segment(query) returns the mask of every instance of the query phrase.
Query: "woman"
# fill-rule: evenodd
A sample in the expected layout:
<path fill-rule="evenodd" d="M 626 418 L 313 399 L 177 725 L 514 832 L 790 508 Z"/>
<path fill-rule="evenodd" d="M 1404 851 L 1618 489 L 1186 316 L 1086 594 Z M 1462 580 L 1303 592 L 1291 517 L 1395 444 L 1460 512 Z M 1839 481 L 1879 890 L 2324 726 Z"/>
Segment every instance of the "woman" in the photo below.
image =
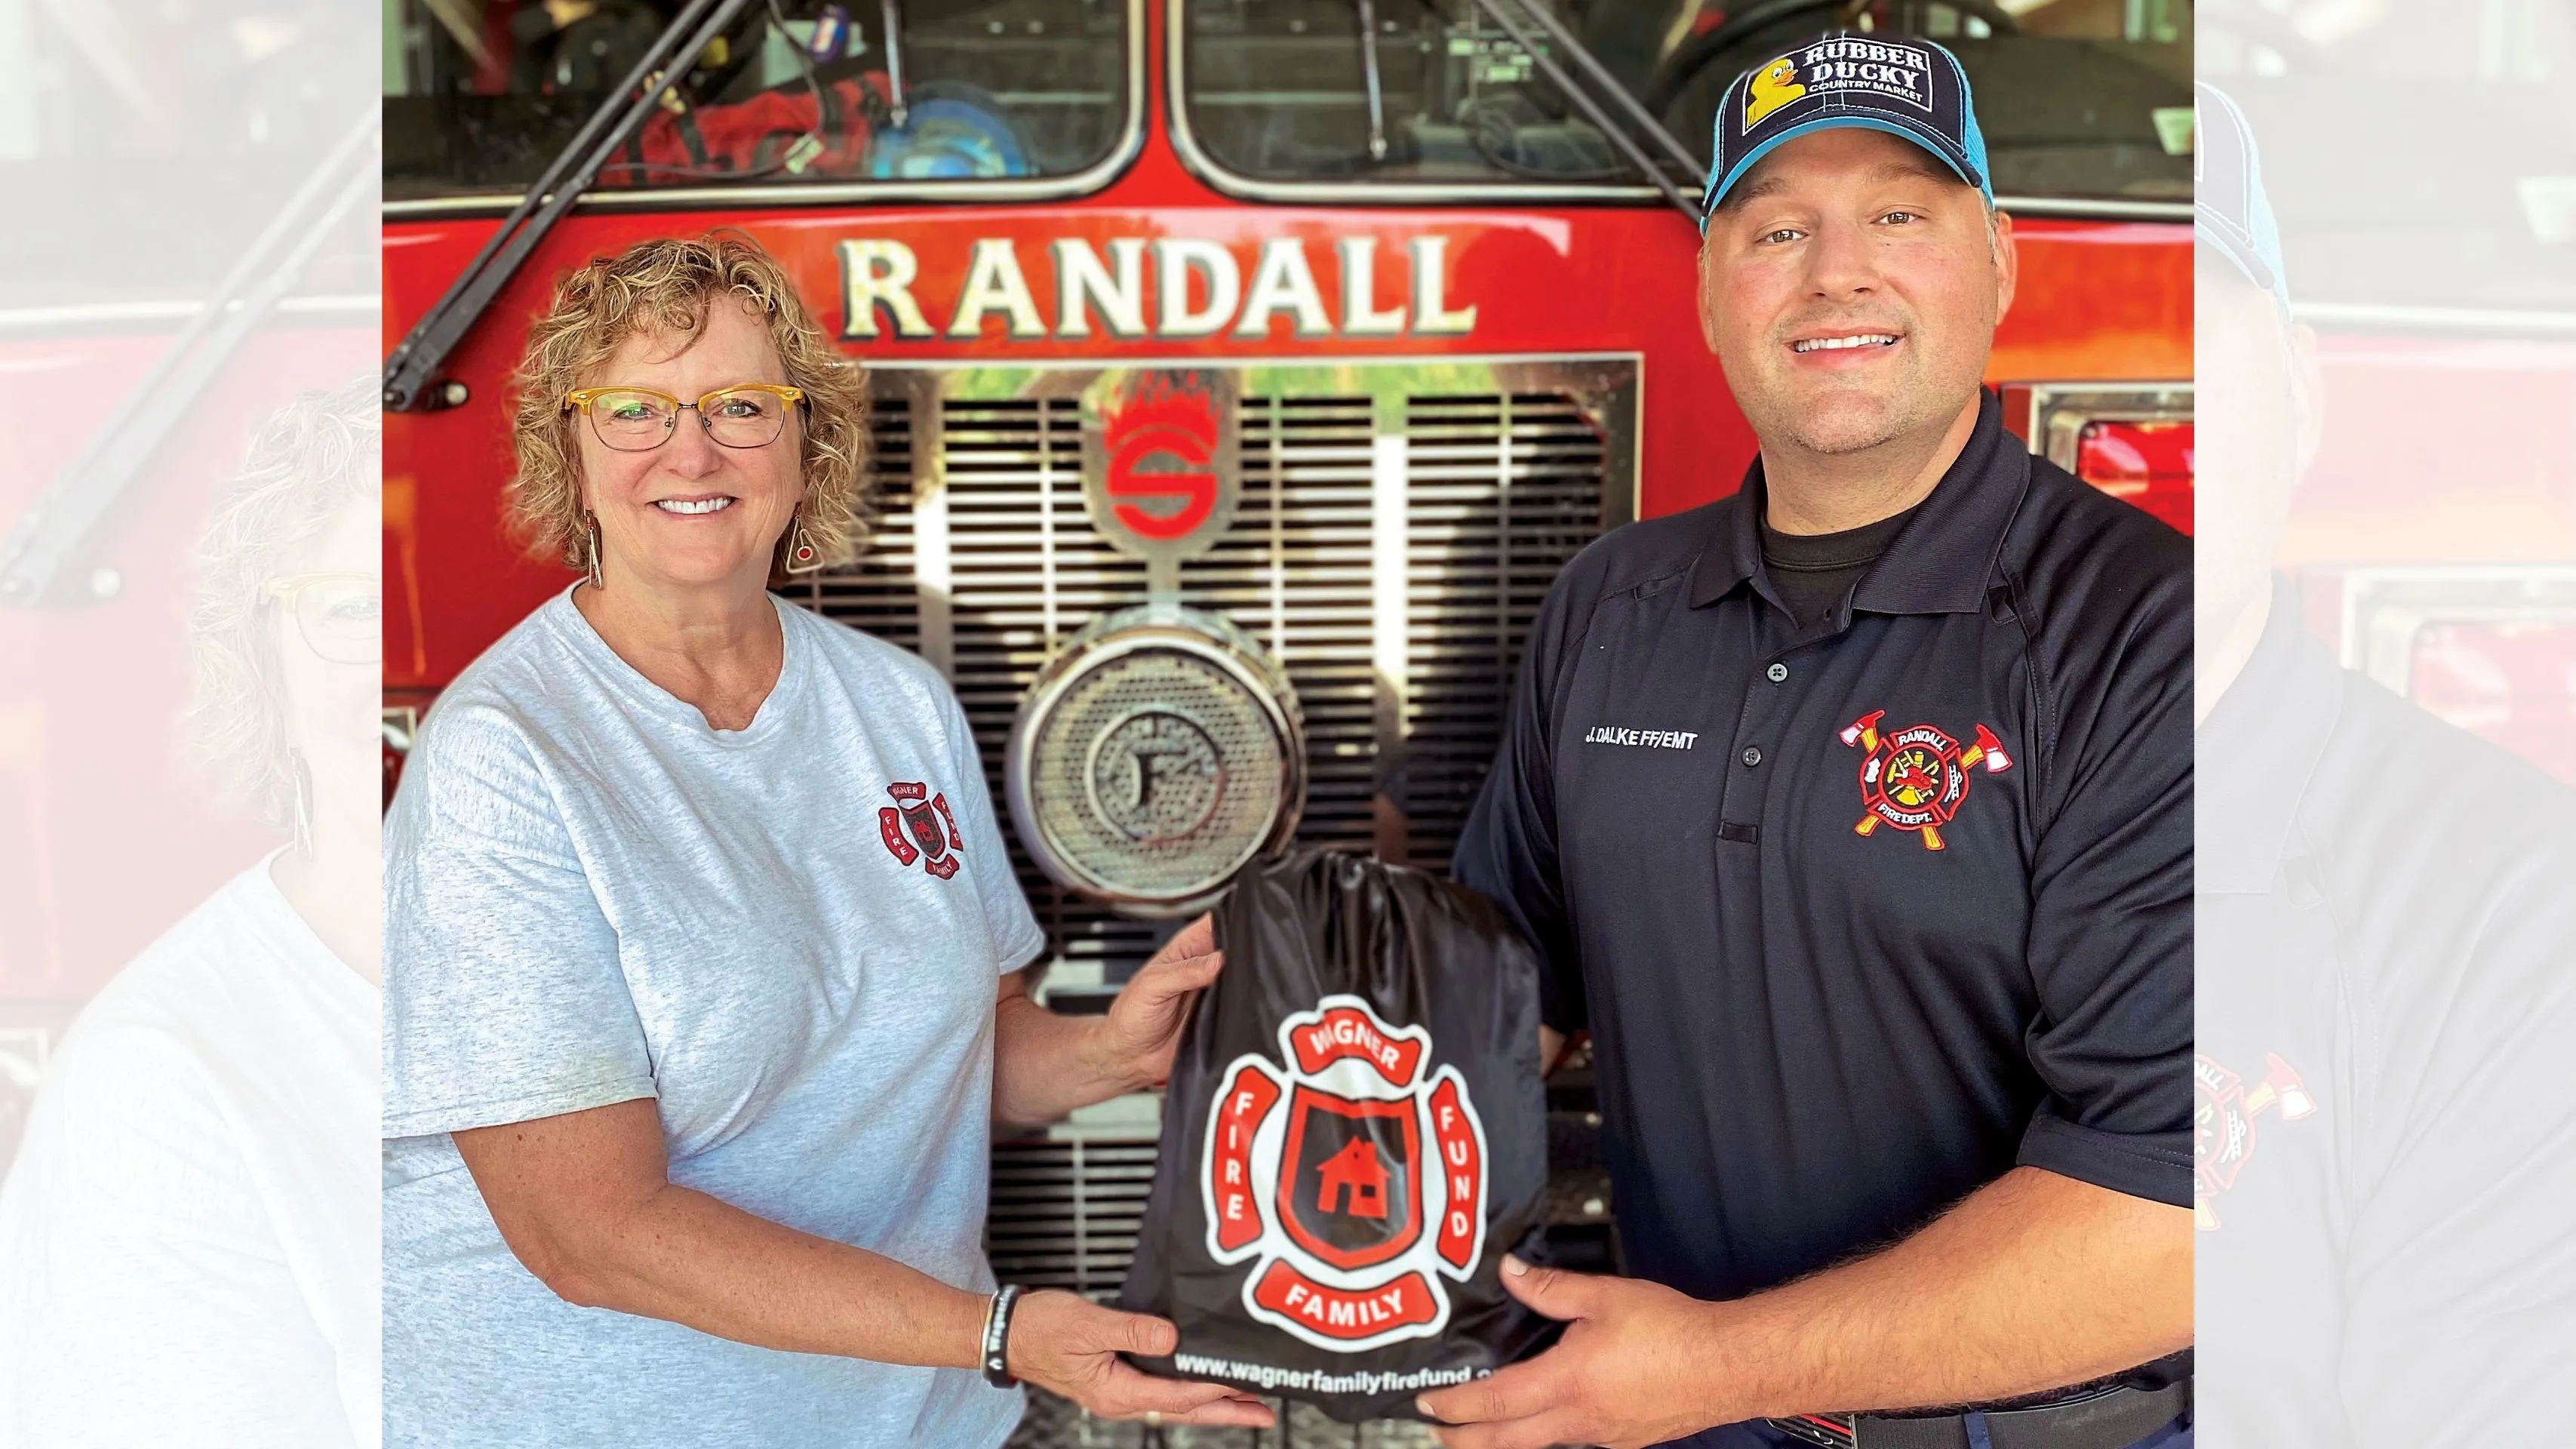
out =
<path fill-rule="evenodd" d="M 1021 972 L 1042 941 L 1008 867 L 964 715 L 938 674 L 917 658 L 771 597 L 772 570 L 845 555 L 858 506 L 863 398 L 856 369 L 832 351 L 776 263 L 745 239 L 647 242 L 567 274 L 533 330 L 521 373 L 512 508 L 538 547 L 584 572 L 463 672 L 425 723 L 386 827 L 386 1424 L 391 1443 L 999 1445 L 1021 1404 L 974 1373 L 993 1288 L 980 1248 L 991 1124 L 1041 1122 L 1163 1076 L 1189 999 L 1219 968 L 1204 927 L 1182 933 L 1103 1018 L 1056 1018 L 1025 997 Z M 1266 1410 L 1224 1388 L 1147 1379 L 1115 1354 L 1169 1350 L 1171 1326 L 1059 1293 L 1033 1293 L 1009 1318 L 1008 1371 L 1106 1415 L 1213 1424 L 1266 1424 Z"/>
<path fill-rule="evenodd" d="M 306 394 L 265 422 L 198 544 L 189 637 L 196 686 L 186 720 L 199 762 L 283 840 L 157 939 L 86 1006 L 54 1061 L 21 1154 L 0 1193 L 0 1444 L 266 1445 L 338 1449 L 378 1440 L 378 1198 L 368 1125 L 377 1113 L 381 463 L 377 376 L 372 369 L 332 392 Z"/>

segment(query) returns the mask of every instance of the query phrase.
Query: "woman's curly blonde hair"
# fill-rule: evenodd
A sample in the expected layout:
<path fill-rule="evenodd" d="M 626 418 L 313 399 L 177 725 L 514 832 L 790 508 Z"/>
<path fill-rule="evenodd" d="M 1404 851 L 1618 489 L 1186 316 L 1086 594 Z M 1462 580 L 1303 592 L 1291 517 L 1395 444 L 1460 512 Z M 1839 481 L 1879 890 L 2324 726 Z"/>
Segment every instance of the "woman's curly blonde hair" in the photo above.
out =
<path fill-rule="evenodd" d="M 266 589 L 305 543 L 322 533 L 342 508 L 364 499 L 371 511 L 382 486 L 381 378 L 372 368 L 328 392 L 306 392 L 268 418 L 253 438 L 240 472 L 222 492 L 192 553 L 193 581 L 188 634 L 194 689 L 182 719 L 190 754 L 213 775 L 218 800 L 246 807 L 273 828 L 294 829 L 296 789 L 286 699 Z"/>
<path fill-rule="evenodd" d="M 505 498 L 512 527 L 532 554 L 584 570 L 591 562 L 580 492 L 578 416 L 562 410 L 565 393 L 598 382 L 595 373 L 633 334 L 646 331 L 681 339 L 699 330 L 718 297 L 737 297 L 760 313 L 790 383 L 807 396 L 801 465 L 807 495 L 799 510 L 805 534 L 827 565 L 848 562 L 865 538 L 866 396 L 862 369 L 830 344 L 778 262 L 748 236 L 720 230 L 698 239 L 662 238 L 637 243 L 615 257 L 597 258 L 559 278 L 549 310 L 532 325 L 526 350 L 514 380 L 519 391 L 512 438 L 518 467 Z"/>

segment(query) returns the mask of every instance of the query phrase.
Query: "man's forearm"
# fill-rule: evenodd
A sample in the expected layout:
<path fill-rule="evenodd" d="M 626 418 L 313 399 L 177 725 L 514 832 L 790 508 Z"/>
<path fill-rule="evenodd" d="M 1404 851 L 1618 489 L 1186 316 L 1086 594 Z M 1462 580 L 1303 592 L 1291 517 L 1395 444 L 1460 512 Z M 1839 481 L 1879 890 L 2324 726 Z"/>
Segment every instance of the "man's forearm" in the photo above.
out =
<path fill-rule="evenodd" d="M 1879 1253 L 1742 1300 L 1709 1304 L 1708 1384 L 1727 1419 L 1850 1410 L 1918 1408 L 1985 1401 L 2044 1390 L 2117 1372 L 2185 1347 L 2191 1342 L 2193 1241 L 2190 1213 L 2032 1168 L 2018 1168 L 1968 1198 L 1915 1235 Z"/>
<path fill-rule="evenodd" d="M 1103 1049 L 1105 1017 L 1072 1017 L 1052 1012 L 1022 993 L 1005 993 L 996 1007 L 994 1087 L 992 1113 L 995 1123 L 1008 1127 L 1036 1126 L 1055 1121 L 1076 1110 L 1143 1085 L 1127 1079 Z"/>

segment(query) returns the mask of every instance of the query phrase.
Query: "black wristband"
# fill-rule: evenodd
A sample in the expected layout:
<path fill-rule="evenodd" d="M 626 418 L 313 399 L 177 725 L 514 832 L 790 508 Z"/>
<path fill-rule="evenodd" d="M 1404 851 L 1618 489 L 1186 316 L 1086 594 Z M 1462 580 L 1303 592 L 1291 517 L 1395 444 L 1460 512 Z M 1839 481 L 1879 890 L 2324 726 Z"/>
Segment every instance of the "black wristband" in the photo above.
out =
<path fill-rule="evenodd" d="M 1007 1350 L 1010 1323 L 1017 1302 L 1025 1290 L 1019 1285 L 1003 1285 L 992 1295 L 984 1322 L 981 1346 L 981 1373 L 987 1383 L 1005 1389 L 1016 1387 L 1020 1382 L 1008 1369 Z"/>

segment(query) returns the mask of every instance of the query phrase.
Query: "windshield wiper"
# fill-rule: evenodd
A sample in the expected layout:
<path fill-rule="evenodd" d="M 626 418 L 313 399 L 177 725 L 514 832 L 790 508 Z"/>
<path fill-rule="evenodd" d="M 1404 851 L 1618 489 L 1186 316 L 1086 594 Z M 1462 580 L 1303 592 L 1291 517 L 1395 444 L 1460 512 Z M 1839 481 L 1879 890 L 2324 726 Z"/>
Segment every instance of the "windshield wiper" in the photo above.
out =
<path fill-rule="evenodd" d="M 881 0 L 881 22 L 890 101 L 889 121 L 893 130 L 902 131 L 908 126 L 908 109 L 905 98 L 900 37 L 900 18 L 898 0 Z"/>
<path fill-rule="evenodd" d="M 1474 5 L 1499 25 L 1601 134 L 1697 228 L 1701 218 L 1696 199 L 1676 186 L 1667 174 L 1607 112 L 1552 55 L 1538 46 L 1530 29 L 1507 13 L 1514 8 L 1545 30 L 1551 41 L 1626 114 L 1629 120 L 1690 176 L 1702 175 L 1706 168 L 1578 41 L 1574 35 L 1537 0 L 1471 0 Z"/>
<path fill-rule="evenodd" d="M 384 377 L 384 405 L 397 412 L 430 411 L 462 404 L 468 396 L 464 383 L 439 376 L 445 362 L 533 251 L 595 179 L 612 154 L 640 128 L 668 89 L 676 88 L 708 46 L 731 27 L 753 0 L 692 0 L 663 31 L 619 87 L 548 166 L 433 307 L 426 312 L 388 357 Z"/>
<path fill-rule="evenodd" d="M 292 195 L 69 464 L 37 497 L 0 543 L 0 602 L 19 607 L 102 600 L 117 594 L 122 581 L 103 568 L 76 587 L 62 587 L 61 576 L 87 538 L 129 488 L 243 344 L 301 279 L 315 253 L 381 184 L 381 102 L 371 97 L 363 113 Z"/>
<path fill-rule="evenodd" d="M 1383 161 L 1388 150 L 1384 122 L 1383 94 L 1376 42 L 1377 24 L 1373 0 L 1356 0 L 1356 11 L 1361 34 L 1364 77 L 1368 115 L 1368 148 L 1372 161 Z"/>

